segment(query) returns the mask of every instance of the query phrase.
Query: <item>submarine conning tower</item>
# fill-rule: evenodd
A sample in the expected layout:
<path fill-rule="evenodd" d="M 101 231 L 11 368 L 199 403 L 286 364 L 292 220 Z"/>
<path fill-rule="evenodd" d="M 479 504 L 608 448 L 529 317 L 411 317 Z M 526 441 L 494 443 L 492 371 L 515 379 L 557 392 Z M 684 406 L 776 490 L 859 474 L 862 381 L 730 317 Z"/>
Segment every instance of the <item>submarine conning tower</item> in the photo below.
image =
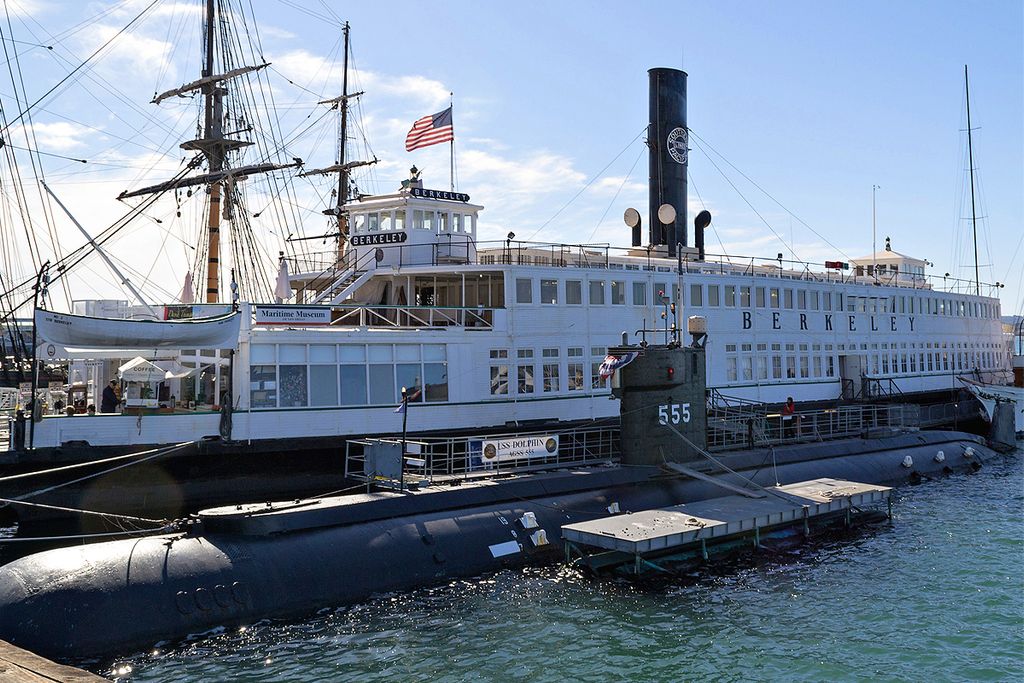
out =
<path fill-rule="evenodd" d="M 667 245 L 668 256 L 676 256 L 677 244 L 687 247 L 687 192 L 688 134 L 686 110 L 687 74 L 681 70 L 670 68 L 654 68 L 649 70 L 649 123 L 648 136 L 649 158 L 649 217 L 650 245 Z M 672 206 L 674 217 L 670 222 L 664 223 L 658 211 L 665 205 Z"/>
<path fill-rule="evenodd" d="M 665 462 L 689 462 L 705 460 L 698 450 L 706 450 L 707 440 L 706 433 L 707 421 L 705 350 L 702 346 L 681 347 L 677 345 L 659 346 L 652 345 L 644 347 L 617 347 L 609 350 L 609 355 L 638 354 L 634 360 L 618 370 L 617 384 L 612 391 L 620 400 L 620 437 L 621 461 L 623 465 L 660 465 Z"/>

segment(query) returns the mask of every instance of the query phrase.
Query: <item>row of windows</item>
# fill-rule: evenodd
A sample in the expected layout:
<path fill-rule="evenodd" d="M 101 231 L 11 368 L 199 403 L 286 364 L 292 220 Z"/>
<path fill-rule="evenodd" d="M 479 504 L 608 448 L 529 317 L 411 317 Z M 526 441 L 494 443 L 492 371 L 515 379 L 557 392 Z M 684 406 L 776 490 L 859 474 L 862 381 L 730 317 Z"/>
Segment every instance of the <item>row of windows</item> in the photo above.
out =
<path fill-rule="evenodd" d="M 887 296 L 859 296 L 837 292 L 748 285 L 713 285 L 689 284 L 685 305 L 698 308 L 709 307 L 765 308 L 835 312 L 893 313 L 986 318 L 995 319 L 1001 315 L 998 304 L 976 301 L 957 300 L 945 297 L 897 295 Z M 653 294 L 647 281 L 635 281 L 594 279 L 588 280 L 568 280 L 516 278 L 516 302 L 523 305 L 532 303 L 582 305 L 628 305 L 643 306 L 649 303 L 661 304 L 666 296 L 675 301 L 679 287 L 673 283 L 670 290 L 668 283 L 655 283 Z"/>
<path fill-rule="evenodd" d="M 601 389 L 607 387 L 607 380 L 600 377 L 599 368 L 606 355 L 606 347 L 591 347 L 589 358 L 585 353 L 585 347 L 568 347 L 565 351 L 565 363 L 559 348 L 541 348 L 538 356 L 535 349 L 527 348 L 516 349 L 512 355 L 509 349 L 490 349 L 489 390 L 490 396 L 525 395 L 544 393 L 581 392 L 587 389 Z M 539 385 L 536 380 L 541 377 Z M 565 380 L 564 387 L 562 381 L 563 376 Z"/>
<path fill-rule="evenodd" d="M 411 402 L 442 402 L 448 400 L 447 364 L 444 345 L 349 345 L 253 344 L 250 349 L 250 405 L 254 408 L 322 407 L 368 405 L 395 405 L 401 400 L 401 388 L 406 387 Z"/>
<path fill-rule="evenodd" d="M 977 369 L 988 370 L 1002 367 L 1000 354 L 991 343 L 975 345 L 936 343 L 921 344 L 911 343 L 909 352 L 907 343 L 894 344 L 872 344 L 850 345 L 849 355 L 861 356 L 862 361 L 861 372 L 872 375 L 908 375 L 939 372 L 957 372 Z M 822 344 L 774 343 L 770 345 L 763 343 L 755 344 L 744 343 L 739 345 L 733 344 L 726 344 L 726 381 L 785 380 L 835 377 L 837 358 L 832 352 L 833 344 L 824 345 L 825 355 L 821 355 Z M 838 350 L 846 352 L 845 345 L 839 345 Z"/>
<path fill-rule="evenodd" d="M 652 298 L 648 283 L 640 281 L 629 282 L 617 280 L 562 280 L 541 278 L 537 289 L 536 281 L 530 278 L 516 278 L 516 302 L 522 304 L 530 304 L 536 301 L 545 304 L 557 304 L 561 302 L 571 305 L 583 305 L 585 292 L 587 305 L 603 305 L 607 303 L 618 305 L 630 304 L 640 306 L 652 303 L 661 304 L 668 294 L 674 297 L 678 294 L 678 288 L 674 284 L 670 290 L 667 283 L 655 283 Z"/>
<path fill-rule="evenodd" d="M 471 214 L 452 213 L 441 211 L 418 209 L 409 210 L 402 209 L 365 213 L 353 213 L 352 218 L 352 234 L 372 232 L 402 231 L 407 228 L 407 217 L 412 228 L 442 233 L 472 233 L 475 217 Z"/>
<path fill-rule="evenodd" d="M 924 314 L 995 319 L 1000 316 L 999 305 L 985 302 L 960 300 L 944 297 L 895 295 L 889 296 L 858 296 L 849 294 L 777 287 L 738 285 L 711 285 L 691 284 L 688 289 L 688 305 L 692 307 L 720 307 L 760 308 L 880 313 Z"/>

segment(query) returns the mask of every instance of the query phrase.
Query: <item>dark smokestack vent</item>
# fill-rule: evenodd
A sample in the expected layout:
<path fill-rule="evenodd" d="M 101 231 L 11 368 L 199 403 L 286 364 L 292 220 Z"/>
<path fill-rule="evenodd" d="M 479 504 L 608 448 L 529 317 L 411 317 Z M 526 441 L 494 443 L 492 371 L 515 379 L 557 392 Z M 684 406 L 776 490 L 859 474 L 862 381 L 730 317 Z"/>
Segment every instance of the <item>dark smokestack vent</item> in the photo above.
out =
<path fill-rule="evenodd" d="M 651 243 L 655 245 L 667 245 L 669 255 L 675 256 L 677 243 L 687 246 L 687 188 L 688 132 L 686 118 L 686 73 L 680 70 L 667 68 L 649 69 L 649 108 L 650 122 L 648 130 L 649 162 L 649 202 Z M 671 225 L 663 225 L 658 218 L 659 208 L 666 204 L 672 206 L 677 214 Z"/>
<path fill-rule="evenodd" d="M 632 230 L 632 247 L 640 247 L 642 242 L 641 226 L 642 220 L 639 212 L 633 208 L 627 208 L 624 214 L 624 223 Z"/>
<path fill-rule="evenodd" d="M 705 244 L 704 240 L 705 234 L 705 230 L 710 224 L 713 218 L 708 210 L 703 210 L 694 218 L 694 236 L 695 240 L 694 245 L 698 251 L 698 260 L 703 261 L 705 257 Z"/>

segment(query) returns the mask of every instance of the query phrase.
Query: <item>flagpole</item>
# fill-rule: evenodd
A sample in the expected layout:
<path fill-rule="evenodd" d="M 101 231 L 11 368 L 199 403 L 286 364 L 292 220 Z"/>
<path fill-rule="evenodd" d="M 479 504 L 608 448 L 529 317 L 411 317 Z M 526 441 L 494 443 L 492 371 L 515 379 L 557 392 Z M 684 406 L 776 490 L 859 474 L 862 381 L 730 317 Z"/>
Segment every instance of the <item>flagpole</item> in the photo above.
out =
<path fill-rule="evenodd" d="M 405 460 L 407 445 L 407 428 L 408 406 L 408 394 L 407 389 L 404 385 L 401 390 L 401 397 L 403 410 L 402 439 L 400 466 L 400 490 L 404 492 L 404 474 Z"/>
<path fill-rule="evenodd" d="M 451 119 L 452 123 L 452 138 L 450 141 L 450 191 L 454 193 L 454 137 L 453 114 L 453 92 L 450 92 L 450 108 L 452 115 Z"/>

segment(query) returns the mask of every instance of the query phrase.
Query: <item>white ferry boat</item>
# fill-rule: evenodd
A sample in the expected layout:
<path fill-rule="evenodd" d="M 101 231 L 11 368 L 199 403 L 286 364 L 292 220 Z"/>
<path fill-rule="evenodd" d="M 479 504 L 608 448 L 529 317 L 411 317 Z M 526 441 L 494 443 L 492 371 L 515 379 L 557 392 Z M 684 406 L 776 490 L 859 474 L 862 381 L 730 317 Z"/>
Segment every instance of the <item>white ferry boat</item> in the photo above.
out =
<path fill-rule="evenodd" d="M 609 348 L 623 338 L 664 341 L 687 315 L 706 319 L 708 385 L 724 397 L 757 402 L 827 401 L 889 393 L 920 394 L 957 390 L 959 376 L 1008 371 L 997 298 L 937 290 L 924 273 L 925 261 L 888 249 L 848 264 L 850 269 L 815 269 L 812 264 L 706 256 L 686 247 L 670 259 L 664 247 L 623 249 L 598 246 L 524 243 L 510 237 L 501 244 L 482 244 L 475 238 L 479 207 L 467 195 L 423 189 L 415 177 L 394 194 L 359 198 L 345 207 L 351 218 L 351 248 L 343 262 L 292 262 L 290 280 L 296 304 L 240 304 L 238 335 L 217 348 L 146 350 L 147 338 L 119 339 L 120 349 L 97 354 L 72 366 L 73 379 L 101 388 L 131 347 L 168 371 L 148 403 L 157 410 L 94 418 L 47 416 L 35 426 L 34 449 L 56 449 L 74 443 L 101 447 L 146 446 L 220 435 L 235 441 L 304 444 L 400 433 L 403 415 L 396 413 L 403 386 L 409 390 L 409 434 L 557 429 L 583 421 L 618 416 L 618 406 L 598 370 Z M 210 399 L 230 391 L 234 403 L 229 433 L 221 432 L 222 417 Z M 51 338 L 42 353 L 63 359 L 76 353 Z M 47 322 L 62 316 L 43 312 L 37 319 L 44 338 Z M 197 318 L 212 312 L 207 304 L 186 310 Z M 167 307 L 168 315 L 181 316 L 182 307 Z"/>
<path fill-rule="evenodd" d="M 632 247 L 522 242 L 511 233 L 497 244 L 478 240 L 479 206 L 467 194 L 424 188 L 417 170 L 392 194 L 357 197 L 337 209 L 347 248 L 316 259 L 283 259 L 278 304 L 253 303 L 209 304 L 163 307 L 164 322 L 127 323 L 124 319 L 152 317 L 153 307 L 129 307 L 126 302 L 83 302 L 76 316 L 37 310 L 38 356 L 47 361 L 71 360 L 69 394 L 96 405 L 109 379 L 144 369 L 141 381 L 127 382 L 124 413 L 95 416 L 47 415 L 31 426 L 26 447 L 46 453 L 85 449 L 90 453 L 132 450 L 190 440 L 214 439 L 256 450 L 337 449 L 349 441 L 367 436 L 501 433 L 558 430 L 592 420 L 616 420 L 619 410 L 599 369 L 610 347 L 628 341 L 668 341 L 694 315 L 707 321 L 707 382 L 716 398 L 773 403 L 841 400 L 898 393 L 925 396 L 959 389 L 958 375 L 1007 371 L 997 297 L 940 289 L 925 273 L 926 261 L 886 249 L 850 263 L 814 264 L 703 253 L 704 215 L 695 223 L 694 247 L 687 246 L 686 191 L 687 143 L 685 73 L 672 69 L 651 69 L 649 245 L 641 246 L 638 212 L 627 210 L 627 223 L 634 228 Z M 209 135 L 194 145 L 228 149 L 233 141 Z M 216 284 L 217 261 L 211 249 L 209 281 Z M 198 178 L 216 190 L 219 176 Z M 407 411 L 395 412 L 407 388 Z"/>

